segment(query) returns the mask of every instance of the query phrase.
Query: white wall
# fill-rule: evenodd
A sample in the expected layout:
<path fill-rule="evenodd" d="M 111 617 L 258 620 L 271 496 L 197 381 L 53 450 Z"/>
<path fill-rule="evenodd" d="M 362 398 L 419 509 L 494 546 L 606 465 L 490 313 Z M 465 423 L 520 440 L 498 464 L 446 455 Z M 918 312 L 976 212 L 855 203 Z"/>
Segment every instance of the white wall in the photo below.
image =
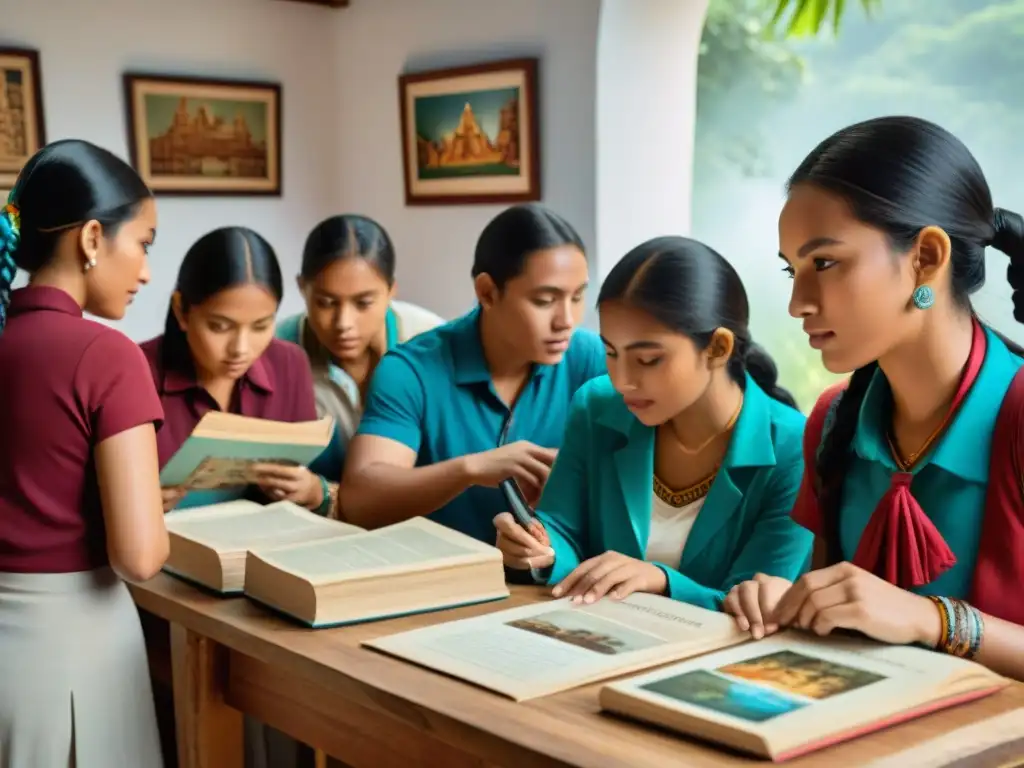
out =
<path fill-rule="evenodd" d="M 159 333 L 181 256 L 196 237 L 218 226 L 240 224 L 256 228 L 276 247 L 288 280 L 283 312 L 297 311 L 301 303 L 292 283 L 305 234 L 321 217 L 354 210 L 377 218 L 391 233 L 398 249 L 399 295 L 450 317 L 465 311 L 474 301 L 469 270 L 479 231 L 503 205 L 405 207 L 396 84 L 399 73 L 522 56 L 540 56 L 540 104 L 543 201 L 567 217 L 579 230 L 595 258 L 591 276 L 594 286 L 627 248 L 656 233 L 688 230 L 696 51 L 706 0 L 355 0 L 349 8 L 333 10 L 276 0 L 35 0 L 19 3 L 3 1 L 0 43 L 40 49 L 48 139 L 80 136 L 127 156 L 121 74 L 128 70 L 281 81 L 283 88 L 283 198 L 159 198 L 160 228 L 152 256 L 154 280 L 120 327 L 138 340 Z"/>
<path fill-rule="evenodd" d="M 290 277 L 297 272 L 300 250 L 306 232 L 317 220 L 337 210 L 334 172 L 338 132 L 334 79 L 335 32 L 331 10 L 271 0 L 35 0 L 0 0 L 0 43 L 40 49 L 47 139 L 84 138 L 128 157 L 121 75 L 128 69 L 174 74 L 277 80 L 283 84 L 283 198 L 159 198 L 159 233 L 152 253 L 153 280 L 119 327 L 134 338 L 143 339 L 161 332 L 168 300 L 180 261 L 187 247 L 204 233 L 219 226 L 234 224 L 253 226 L 275 246 L 288 279 L 284 311 L 296 311 L 301 304 Z"/>
<path fill-rule="evenodd" d="M 596 203 L 598 276 L 603 279 L 618 259 L 641 242 L 659 236 L 690 233 L 692 173 L 698 50 L 709 0 L 603 0 L 598 41 L 596 149 L 597 181 Z"/>
<path fill-rule="evenodd" d="M 465 311 L 474 302 L 470 271 L 474 246 L 481 229 L 505 206 L 405 207 L 396 77 L 401 73 L 522 56 L 540 56 L 540 99 L 542 186 L 544 202 L 568 218 L 577 227 L 588 246 L 595 244 L 595 67 L 600 0 L 353 0 L 351 6 L 337 13 L 332 24 L 336 34 L 337 89 L 333 101 L 339 109 L 338 156 L 335 167 L 339 210 L 357 210 L 378 219 L 389 231 L 397 245 L 399 295 L 449 317 Z"/>

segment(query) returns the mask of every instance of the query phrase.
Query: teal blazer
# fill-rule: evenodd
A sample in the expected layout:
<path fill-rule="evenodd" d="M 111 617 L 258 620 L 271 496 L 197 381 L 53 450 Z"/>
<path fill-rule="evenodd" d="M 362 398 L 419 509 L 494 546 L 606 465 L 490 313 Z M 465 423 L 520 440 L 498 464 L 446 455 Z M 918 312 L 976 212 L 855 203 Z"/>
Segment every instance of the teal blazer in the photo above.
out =
<path fill-rule="evenodd" d="M 802 439 L 805 415 L 768 397 L 748 375 L 743 406 L 722 464 L 687 539 L 679 563 L 656 563 L 667 575 L 669 597 L 707 608 L 718 609 L 730 588 L 760 572 L 793 580 L 808 566 L 814 536 L 789 518 L 803 475 Z M 642 424 L 628 409 L 605 375 L 583 385 L 573 398 L 564 440 L 538 506 L 538 514 L 548 531 L 556 557 L 547 577 L 548 584 L 557 584 L 584 560 L 612 550 L 643 561 L 648 541 L 652 511 L 655 429 Z"/>

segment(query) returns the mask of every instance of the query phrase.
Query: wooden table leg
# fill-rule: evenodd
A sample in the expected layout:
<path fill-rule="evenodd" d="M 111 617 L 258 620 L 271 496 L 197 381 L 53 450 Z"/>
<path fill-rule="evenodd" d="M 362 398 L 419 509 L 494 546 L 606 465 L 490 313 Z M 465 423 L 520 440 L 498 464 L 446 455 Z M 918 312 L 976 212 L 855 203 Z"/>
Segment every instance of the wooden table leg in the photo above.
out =
<path fill-rule="evenodd" d="M 225 704 L 224 697 L 228 676 L 228 654 L 226 649 L 176 623 L 171 623 L 171 656 L 179 768 L 244 768 L 243 714 Z"/>

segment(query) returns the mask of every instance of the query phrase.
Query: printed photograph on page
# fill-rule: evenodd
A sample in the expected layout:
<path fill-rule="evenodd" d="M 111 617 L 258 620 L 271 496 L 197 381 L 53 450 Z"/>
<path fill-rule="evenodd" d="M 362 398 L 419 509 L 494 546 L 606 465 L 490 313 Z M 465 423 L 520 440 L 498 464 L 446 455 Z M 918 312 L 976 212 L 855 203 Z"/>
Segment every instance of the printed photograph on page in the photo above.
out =
<path fill-rule="evenodd" d="M 286 466 L 297 466 L 296 462 L 288 461 L 275 458 L 259 459 L 249 459 L 214 457 L 208 457 L 192 472 L 183 485 L 190 490 L 223 490 L 242 487 L 255 483 L 256 478 L 251 466 L 261 463 L 276 464 Z"/>
<path fill-rule="evenodd" d="M 686 703 L 751 722 L 762 722 L 802 709 L 819 701 L 867 686 L 887 679 L 882 675 L 794 651 L 779 651 L 769 654 L 727 664 L 716 668 L 694 670 L 646 684 L 643 689 L 676 701 Z"/>

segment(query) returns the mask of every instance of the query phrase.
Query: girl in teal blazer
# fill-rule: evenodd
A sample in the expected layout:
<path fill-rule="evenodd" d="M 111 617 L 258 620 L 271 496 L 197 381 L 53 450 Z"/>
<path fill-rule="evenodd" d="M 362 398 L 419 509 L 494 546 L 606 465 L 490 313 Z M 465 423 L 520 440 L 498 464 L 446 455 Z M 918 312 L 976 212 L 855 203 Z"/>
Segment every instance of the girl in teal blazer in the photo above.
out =
<path fill-rule="evenodd" d="M 750 340 L 747 296 L 737 273 L 722 256 L 699 242 L 680 237 L 662 237 L 637 246 L 614 267 L 601 288 L 598 303 L 609 374 L 589 382 L 576 393 L 568 420 L 565 438 L 539 504 L 536 523 L 527 532 L 507 512 L 495 517 L 499 545 L 510 568 L 530 569 L 536 580 L 554 586 L 553 594 L 588 603 L 607 595 L 620 600 L 636 590 L 656 593 L 717 610 L 731 587 L 760 573 L 791 579 L 801 574 L 809 559 L 813 538 L 789 517 L 802 477 L 802 436 L 805 419 L 788 393 L 776 385 L 776 368 L 767 354 Z"/>

